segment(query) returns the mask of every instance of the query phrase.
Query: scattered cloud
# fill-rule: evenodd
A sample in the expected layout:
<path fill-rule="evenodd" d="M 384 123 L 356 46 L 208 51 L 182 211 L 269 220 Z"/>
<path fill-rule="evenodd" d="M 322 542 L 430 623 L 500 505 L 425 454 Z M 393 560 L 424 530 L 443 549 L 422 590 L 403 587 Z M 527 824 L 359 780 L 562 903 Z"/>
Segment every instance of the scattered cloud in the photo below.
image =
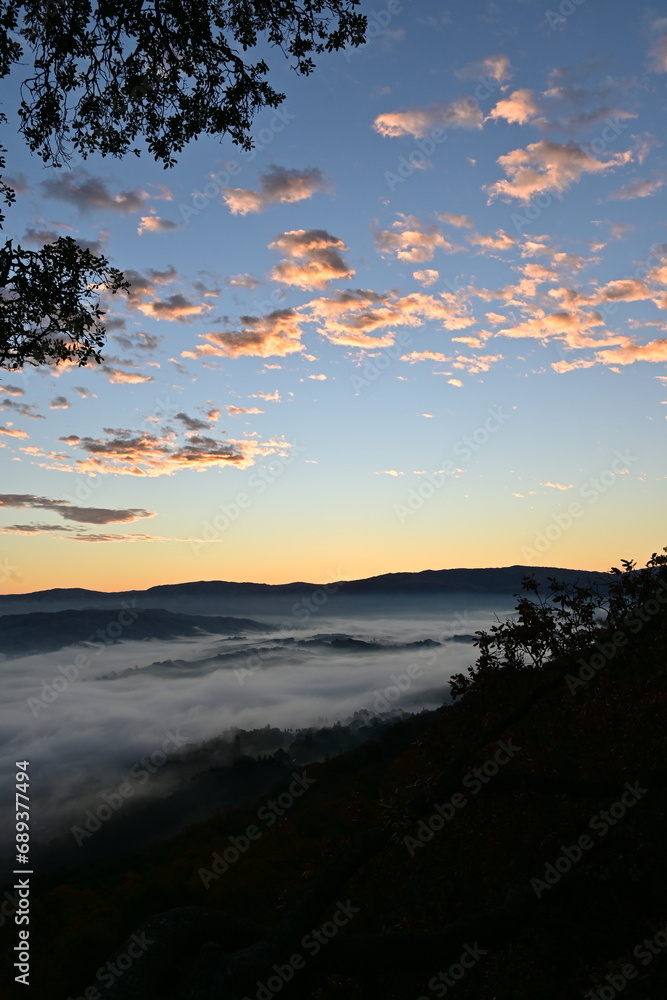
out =
<path fill-rule="evenodd" d="M 16 494 L 0 494 L 0 508 L 27 508 L 48 510 L 61 516 L 64 520 L 87 524 L 103 524 L 121 522 L 130 522 L 143 518 L 156 516 L 155 512 L 132 508 L 114 509 L 91 507 L 82 507 L 74 505 L 69 500 L 59 500 L 32 495 Z M 57 530 L 60 526 L 56 525 L 40 526 L 46 530 Z"/>
<path fill-rule="evenodd" d="M 43 415 L 37 412 L 34 404 L 29 404 L 16 402 L 12 399 L 6 397 L 0 401 L 0 407 L 11 410 L 21 416 L 29 417 L 35 419 L 44 419 Z"/>
<path fill-rule="evenodd" d="M 141 217 L 137 232 L 140 235 L 146 232 L 168 232 L 173 231 L 179 228 L 179 224 L 168 219 L 159 216 L 152 211 L 151 214 Z"/>
<path fill-rule="evenodd" d="M 455 72 L 460 79 L 484 81 L 489 79 L 501 84 L 511 79 L 512 75 L 512 69 L 509 57 L 503 54 L 498 54 L 468 64 Z"/>
<path fill-rule="evenodd" d="M 183 322 L 190 322 L 193 317 L 200 316 L 214 307 L 207 303 L 196 303 L 187 298 L 181 293 L 174 293 L 163 299 L 154 300 L 150 302 L 140 303 L 137 307 L 143 314 L 152 318 Z"/>
<path fill-rule="evenodd" d="M 260 175 L 260 191 L 248 189 L 227 187 L 223 191 L 223 198 L 232 214 L 245 214 L 259 212 L 272 205 L 280 203 L 293 203 L 307 199 L 318 193 L 330 190 L 331 184 L 326 175 L 318 168 L 309 168 L 302 170 L 288 169 L 273 165 L 267 171 Z"/>
<path fill-rule="evenodd" d="M 458 228 L 473 228 L 474 224 L 472 220 L 465 214 L 445 213 L 436 213 L 436 217 L 441 221 Z"/>
<path fill-rule="evenodd" d="M 232 287 L 241 287 L 251 289 L 253 289 L 262 283 L 250 274 L 239 274 L 229 277 L 227 280 L 227 284 Z"/>
<path fill-rule="evenodd" d="M 323 289 L 329 281 L 347 279 L 353 277 L 355 273 L 354 269 L 348 266 L 340 253 L 348 249 L 342 240 L 321 229 L 304 230 L 300 229 L 282 233 L 268 246 L 286 255 L 271 271 L 272 279 L 288 285 L 304 289 Z"/>
<path fill-rule="evenodd" d="M 513 198 L 528 202 L 537 194 L 551 192 L 562 193 L 568 189 L 586 173 L 599 174 L 629 162 L 632 158 L 632 152 L 628 151 L 611 154 L 607 160 L 598 159 L 572 142 L 560 144 L 547 139 L 528 145 L 526 149 L 516 149 L 499 157 L 497 161 L 509 177 L 486 187 L 490 202 L 498 196 L 506 200 Z"/>
<path fill-rule="evenodd" d="M 375 242 L 378 252 L 382 254 L 395 253 L 398 259 L 416 263 L 423 263 L 431 260 L 438 248 L 448 252 L 456 252 L 462 248 L 444 237 L 437 225 L 425 225 L 416 216 L 399 213 L 398 219 L 392 224 L 390 229 L 377 231 L 375 235 Z"/>
<path fill-rule="evenodd" d="M 422 270 L 413 271 L 413 277 L 424 287 L 428 287 L 436 282 L 439 277 L 439 271 L 434 269 L 426 269 Z"/>
<path fill-rule="evenodd" d="M 470 326 L 474 321 L 468 314 L 464 303 L 453 293 L 444 292 L 436 296 L 418 292 L 403 296 L 395 292 L 378 293 L 367 289 L 357 289 L 346 291 L 338 290 L 329 297 L 314 300 L 301 308 L 309 313 L 309 321 L 319 323 L 318 332 L 332 343 L 363 349 L 390 346 L 395 341 L 392 329 L 397 326 L 420 327 L 427 320 L 438 320 L 444 329 L 457 330 Z M 388 331 L 378 336 L 380 330 Z"/>
<path fill-rule="evenodd" d="M 449 103 L 442 102 L 425 108 L 416 108 L 411 110 L 388 112 L 377 116 L 372 126 L 381 136 L 393 138 L 409 135 L 415 138 L 422 138 L 439 129 L 442 130 L 457 127 L 468 129 L 480 129 L 483 123 L 483 114 L 474 98 L 464 97 Z"/>
<path fill-rule="evenodd" d="M 24 438 L 28 438 L 29 436 L 27 432 L 17 429 L 13 428 L 10 423 L 5 426 L 0 426 L 0 434 L 7 436 L 13 437 Z"/>
<path fill-rule="evenodd" d="M 533 95 L 533 91 L 529 89 L 520 89 L 512 92 L 509 96 L 498 101 L 485 120 L 494 120 L 503 119 L 510 123 L 525 124 L 532 118 L 542 112 Z"/>
<path fill-rule="evenodd" d="M 433 361 L 441 363 L 446 363 L 449 359 L 445 355 L 440 352 L 436 352 L 429 350 L 423 351 L 413 351 L 401 356 L 399 360 L 411 363 L 426 361 Z"/>
<path fill-rule="evenodd" d="M 275 310 L 264 316 L 240 316 L 240 327 L 236 329 L 226 329 L 205 334 L 200 337 L 204 342 L 190 351 L 181 352 L 183 357 L 194 358 L 216 355 L 231 357 L 236 357 L 245 355 L 263 357 L 282 356 L 303 351 L 301 326 L 305 322 L 305 318 L 297 313 L 293 308 Z"/>
<path fill-rule="evenodd" d="M 185 428 L 189 431 L 209 430 L 212 426 L 212 422 L 210 419 L 205 421 L 189 415 L 184 412 L 178 412 L 174 418 L 184 425 Z"/>
<path fill-rule="evenodd" d="M 141 210 L 146 200 L 151 196 L 143 189 L 132 189 L 112 194 L 104 180 L 98 177 L 92 177 L 84 168 L 67 173 L 63 173 L 56 178 L 41 182 L 41 187 L 47 196 L 72 204 L 84 213 L 94 209 L 102 209 L 123 214 L 127 214 Z"/>
<path fill-rule="evenodd" d="M 653 19 L 650 27 L 653 38 L 650 45 L 649 52 L 649 67 L 652 72 L 660 74 L 667 72 L 667 16 Z"/>
<path fill-rule="evenodd" d="M 70 407 L 71 405 L 70 401 L 64 396 L 58 395 L 51 400 L 50 407 L 52 409 L 65 409 Z"/>
<path fill-rule="evenodd" d="M 120 428 L 105 428 L 103 437 L 84 437 L 74 434 L 59 438 L 73 449 L 84 452 L 86 457 L 65 465 L 51 466 L 88 474 L 121 474 L 146 477 L 153 477 L 173 474 L 183 469 L 202 471 L 208 468 L 232 465 L 241 468 L 250 467 L 258 457 L 275 454 L 288 455 L 289 446 L 286 442 L 273 440 L 262 442 L 252 436 L 243 440 L 224 440 L 191 432 L 180 435 L 167 425 L 158 433 Z"/>
<path fill-rule="evenodd" d="M 478 247 L 482 250 L 506 250 L 513 249 L 517 243 L 517 239 L 510 236 L 501 229 L 498 229 L 495 236 L 485 235 L 477 233 L 466 234 L 466 240 L 472 245 Z"/>
<path fill-rule="evenodd" d="M 660 177 L 649 179 L 636 179 L 630 182 L 619 190 L 610 195 L 611 199 L 616 200 L 628 200 L 652 196 L 665 184 L 665 179 Z"/>
<path fill-rule="evenodd" d="M 108 377 L 109 382 L 115 384 L 141 384 L 154 382 L 155 378 L 149 375 L 145 375 L 138 372 L 126 371 L 107 364 L 102 364 L 102 370 Z"/>

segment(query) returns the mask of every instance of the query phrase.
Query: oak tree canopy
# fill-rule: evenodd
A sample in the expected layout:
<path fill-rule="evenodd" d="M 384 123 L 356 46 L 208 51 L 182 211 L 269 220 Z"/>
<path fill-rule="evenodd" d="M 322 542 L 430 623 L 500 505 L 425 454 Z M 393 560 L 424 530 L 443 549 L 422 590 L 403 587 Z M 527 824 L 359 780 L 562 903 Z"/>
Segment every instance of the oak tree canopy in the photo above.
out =
<path fill-rule="evenodd" d="M 285 98 L 268 81 L 270 55 L 278 49 L 298 74 L 309 75 L 315 67 L 314 56 L 365 42 L 366 18 L 357 12 L 358 0 L 102 0 L 96 4 L 87 0 L 5 0 L 0 3 L 0 77 L 23 72 L 18 108 L 19 130 L 31 150 L 50 166 L 63 167 L 73 156 L 142 154 L 141 146 L 168 169 L 186 144 L 202 134 L 226 136 L 246 150 L 252 148 L 251 124 L 261 108 L 278 106 Z M 9 240 L 0 250 L 0 369 L 72 360 L 82 365 L 92 359 L 99 362 L 104 341 L 103 315 L 97 293 L 102 287 L 113 294 L 128 287 L 121 272 L 70 238 L 62 238 L 38 251 L 26 251 Z M 0 195 L 8 205 L 15 201 L 11 184 L 0 180 Z M 5 170 L 5 149 L 0 146 L 0 170 Z"/>

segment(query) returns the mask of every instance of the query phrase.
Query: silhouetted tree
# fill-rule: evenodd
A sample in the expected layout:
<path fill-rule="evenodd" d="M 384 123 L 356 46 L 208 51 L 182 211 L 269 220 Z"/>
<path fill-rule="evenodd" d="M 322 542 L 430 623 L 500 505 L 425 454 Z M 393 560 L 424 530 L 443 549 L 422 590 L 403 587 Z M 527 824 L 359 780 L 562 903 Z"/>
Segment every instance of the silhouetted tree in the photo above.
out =
<path fill-rule="evenodd" d="M 252 148 L 251 126 L 256 113 L 264 107 L 277 107 L 285 97 L 265 79 L 270 68 L 264 57 L 277 47 L 300 75 L 309 75 L 314 68 L 314 55 L 364 43 L 367 18 L 354 11 L 359 0 L 225 0 L 151 0 L 147 3 L 109 0 L 91 4 L 88 0 L 1 0 L 0 5 L 0 78 L 7 76 L 17 63 L 29 69 L 21 87 L 20 130 L 31 148 L 47 165 L 62 166 L 75 152 L 85 159 L 91 153 L 118 156 L 142 152 L 135 142 L 142 139 L 155 160 L 170 168 L 186 143 L 202 134 L 227 135 L 246 150 Z M 70 239 L 60 239 L 40 251 L 28 252 L 8 241 L 0 251 L 0 369 L 72 360 L 83 366 L 91 359 L 100 362 L 104 331 L 98 291 L 105 289 L 113 294 L 128 287 L 120 272 Z M 0 193 L 10 205 L 15 194 L 8 182 L 0 182 Z M 258 54 L 252 61 L 244 54 L 253 51 Z M 5 169 L 5 158 L 0 154 L 0 171 Z"/>

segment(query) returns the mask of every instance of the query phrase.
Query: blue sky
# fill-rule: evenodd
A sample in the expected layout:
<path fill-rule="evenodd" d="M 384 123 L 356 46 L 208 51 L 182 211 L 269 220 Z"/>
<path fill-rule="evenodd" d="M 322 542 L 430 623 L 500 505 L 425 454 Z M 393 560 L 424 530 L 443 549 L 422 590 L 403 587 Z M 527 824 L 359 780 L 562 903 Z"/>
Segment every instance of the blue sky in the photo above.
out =
<path fill-rule="evenodd" d="M 667 21 L 655 7 L 615 2 L 412 3 L 393 1 L 359 8 L 369 16 L 369 42 L 360 50 L 323 56 L 311 78 L 299 78 L 274 55 L 271 82 L 288 95 L 280 109 L 257 117 L 251 154 L 209 137 L 193 143 L 167 172 L 146 156 L 122 161 L 93 157 L 56 170 L 30 156 L 12 121 L 4 131 L 8 168 L 19 195 L 5 222 L 6 235 L 32 247 L 67 234 L 93 245 L 132 278 L 132 297 L 108 297 L 109 336 L 104 365 L 3 373 L 0 382 L 1 503 L 0 586 L 7 593 L 66 585 L 111 589 L 202 579 L 267 581 L 362 577 L 390 571 L 515 564 L 603 568 L 623 557 L 643 560 L 664 542 L 667 264 L 664 133 Z"/>

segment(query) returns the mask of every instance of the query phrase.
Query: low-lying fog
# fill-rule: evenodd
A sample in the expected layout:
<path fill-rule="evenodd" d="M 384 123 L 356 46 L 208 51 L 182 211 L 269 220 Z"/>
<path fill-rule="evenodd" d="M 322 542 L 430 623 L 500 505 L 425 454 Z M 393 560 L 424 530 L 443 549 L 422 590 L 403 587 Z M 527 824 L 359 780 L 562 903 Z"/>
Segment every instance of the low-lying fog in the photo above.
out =
<path fill-rule="evenodd" d="M 166 794 L 164 775 L 137 780 L 144 757 L 161 763 L 164 754 L 179 754 L 231 728 L 320 726 L 346 720 L 363 707 L 375 715 L 396 709 L 410 712 L 436 707 L 448 699 L 448 678 L 476 661 L 476 649 L 470 641 L 449 641 L 451 636 L 467 636 L 494 623 L 496 613 L 504 617 L 514 609 L 512 598 L 459 596 L 440 600 L 438 613 L 419 613 L 391 600 L 383 610 L 357 600 L 355 613 L 331 603 L 304 623 L 273 616 L 253 608 L 253 617 L 276 626 L 276 632 L 227 637 L 210 635 L 167 642 L 146 640 L 70 647 L 54 653 L 7 659 L 1 663 L 4 697 L 0 710 L 1 778 L 3 789 L 13 788 L 15 761 L 30 759 L 33 839 L 47 839 L 68 829 L 102 793 L 128 780 L 140 794 Z"/>

